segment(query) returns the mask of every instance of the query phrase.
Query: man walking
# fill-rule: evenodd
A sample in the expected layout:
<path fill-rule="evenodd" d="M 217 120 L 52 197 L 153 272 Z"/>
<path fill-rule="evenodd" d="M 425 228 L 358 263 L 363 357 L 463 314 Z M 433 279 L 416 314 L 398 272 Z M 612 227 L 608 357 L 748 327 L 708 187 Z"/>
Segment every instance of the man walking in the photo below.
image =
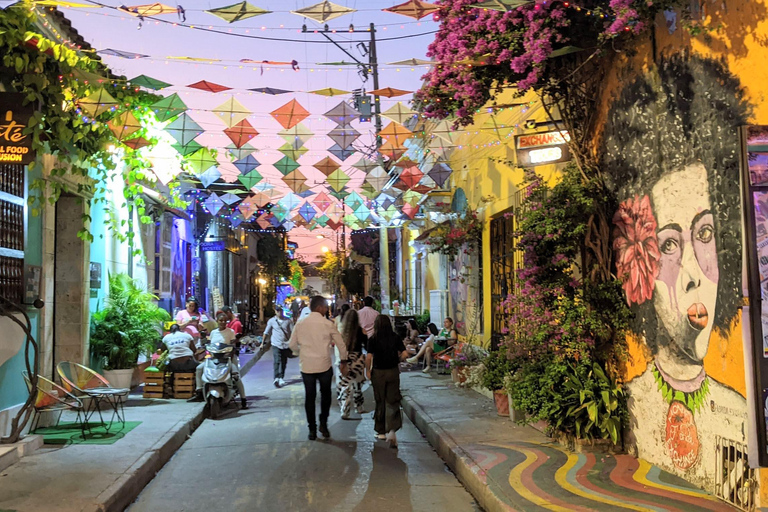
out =
<path fill-rule="evenodd" d="M 275 309 L 275 314 L 268 322 L 263 335 L 265 339 L 269 339 L 273 350 L 274 368 L 274 386 L 279 388 L 285 385 L 284 379 L 287 361 L 290 354 L 289 343 L 293 327 L 293 323 L 290 319 L 286 318 L 282 307 L 277 306 Z"/>
<path fill-rule="evenodd" d="M 317 428 L 316 405 L 317 384 L 320 383 L 321 404 L 319 432 L 326 438 L 330 437 L 327 422 L 329 416 L 331 403 L 331 385 L 333 374 L 332 369 L 331 352 L 334 346 L 338 348 L 341 362 L 341 372 L 346 375 L 347 371 L 346 365 L 347 351 L 340 334 L 333 323 L 325 318 L 328 311 L 327 301 L 321 296 L 314 296 L 310 301 L 310 315 L 295 325 L 289 344 L 291 350 L 299 355 L 302 376 L 305 388 L 305 407 L 309 430 L 309 440 L 317 439 Z"/>
<path fill-rule="evenodd" d="M 366 296 L 364 299 L 364 306 L 358 313 L 360 325 L 363 330 L 369 339 L 373 335 L 374 329 L 374 324 L 380 313 L 373 308 L 374 300 L 372 296 Z"/>

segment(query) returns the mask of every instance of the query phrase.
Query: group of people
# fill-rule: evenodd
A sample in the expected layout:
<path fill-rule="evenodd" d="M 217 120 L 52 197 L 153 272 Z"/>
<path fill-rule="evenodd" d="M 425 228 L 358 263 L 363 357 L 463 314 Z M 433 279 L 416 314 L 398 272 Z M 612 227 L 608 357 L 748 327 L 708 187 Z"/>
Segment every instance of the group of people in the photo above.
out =
<path fill-rule="evenodd" d="M 413 364 L 423 357 L 425 361 L 424 372 L 429 372 L 432 355 L 456 343 L 457 335 L 451 318 L 445 318 L 443 329 L 439 331 L 434 323 L 428 326 L 429 336 L 419 348 L 421 337 L 414 320 L 408 322 L 405 336 L 396 334 L 391 318 L 375 310 L 373 297 L 365 297 L 361 310 L 354 310 L 347 303 L 338 310 L 335 318 L 330 320 L 328 302 L 321 296 L 314 296 L 307 307 L 294 309 L 292 319 L 287 317 L 282 307 L 276 307 L 275 314 L 267 323 L 262 339 L 273 349 L 273 382 L 275 387 L 283 387 L 288 359 L 298 353 L 305 392 L 305 406 L 310 440 L 317 439 L 317 432 L 329 438 L 328 421 L 332 399 L 331 390 L 335 373 L 337 398 L 340 405 L 342 419 L 350 419 L 353 405 L 358 413 L 362 415 L 364 403 L 362 388 L 365 381 L 370 379 L 375 398 L 374 427 L 376 440 L 385 440 L 393 447 L 397 447 L 396 432 L 402 427 L 400 383 L 400 363 L 404 361 Z M 169 368 L 173 371 L 195 371 L 197 392 L 191 401 L 202 401 L 202 367 L 199 360 L 204 353 L 204 337 L 209 336 L 209 343 L 233 344 L 242 334 L 242 325 L 227 305 L 215 314 L 216 328 L 208 331 L 205 324 L 211 322 L 195 298 L 189 298 L 184 310 L 179 311 L 169 333 L 162 339 L 169 353 Z M 241 379 L 235 379 L 244 409 L 248 406 Z M 321 397 L 319 424 L 316 412 L 316 401 L 318 384 Z M 239 374 L 239 362 L 236 354 L 232 360 Z"/>
<path fill-rule="evenodd" d="M 206 324 L 210 322 L 210 318 L 202 311 L 196 298 L 190 297 L 187 301 L 185 309 L 178 312 L 175 318 L 175 324 L 171 325 L 169 334 L 164 337 L 162 341 L 168 353 L 169 369 L 175 372 L 188 372 L 195 371 L 196 377 L 196 393 L 189 401 L 203 401 L 202 366 L 200 362 L 205 353 L 204 344 L 206 335 L 210 344 L 233 344 L 242 334 L 242 324 L 229 306 L 223 306 L 215 315 L 216 327 L 209 332 Z M 247 401 L 242 380 L 238 378 L 239 374 L 239 361 L 236 353 L 233 357 L 233 363 L 235 370 L 234 381 L 241 398 L 241 408 L 247 408 Z"/>
<path fill-rule="evenodd" d="M 359 414 L 363 411 L 362 383 L 371 380 L 375 399 L 374 426 L 376 439 L 387 440 L 391 446 L 397 447 L 396 432 L 403 426 L 400 408 L 399 365 L 407 356 L 403 340 L 395 334 L 391 320 L 388 316 L 379 314 L 373 307 L 373 298 L 365 297 L 363 309 L 357 311 L 348 307 L 341 309 L 334 322 L 328 319 L 329 308 L 326 300 L 318 295 L 310 300 L 309 313 L 295 324 L 289 340 L 289 349 L 299 355 L 302 379 L 305 387 L 305 404 L 310 440 L 316 439 L 318 430 L 325 438 L 330 437 L 328 422 L 332 398 L 331 389 L 334 372 L 333 358 L 336 353 L 339 363 L 339 377 L 337 381 L 337 395 L 342 411 L 342 418 L 349 418 L 353 401 Z M 321 406 L 318 425 L 315 404 L 318 384 L 320 388 Z"/>

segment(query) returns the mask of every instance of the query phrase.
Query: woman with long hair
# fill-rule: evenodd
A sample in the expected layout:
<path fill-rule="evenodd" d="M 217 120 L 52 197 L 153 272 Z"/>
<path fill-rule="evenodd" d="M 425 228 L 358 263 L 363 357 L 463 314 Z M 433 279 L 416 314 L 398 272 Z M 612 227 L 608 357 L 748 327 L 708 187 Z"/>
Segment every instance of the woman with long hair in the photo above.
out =
<path fill-rule="evenodd" d="M 453 319 L 447 316 L 444 322 L 444 328 L 438 332 L 437 327 L 432 322 L 428 326 L 430 336 L 416 355 L 407 359 L 406 362 L 416 364 L 423 355 L 425 359 L 423 373 L 429 373 L 431 366 L 431 358 L 432 354 L 441 352 L 456 343 L 458 337 L 456 331 L 453 327 Z"/>
<path fill-rule="evenodd" d="M 353 398 L 358 415 L 363 413 L 364 398 L 362 391 L 362 384 L 365 380 L 365 360 L 363 356 L 363 351 L 368 339 L 360 325 L 357 311 L 349 308 L 343 315 L 340 331 L 347 350 L 348 357 L 347 362 L 348 371 L 346 375 L 341 375 L 337 382 L 337 396 L 342 411 L 341 418 L 349 420 Z"/>
<path fill-rule="evenodd" d="M 366 370 L 371 379 L 376 403 L 374 419 L 375 425 L 376 438 L 380 440 L 387 440 L 392 448 L 397 448 L 396 431 L 402 427 L 402 418 L 400 408 L 401 395 L 400 390 L 399 363 L 406 358 L 407 354 L 402 338 L 398 337 L 393 330 L 390 318 L 385 315 L 379 315 L 375 320 L 373 337 L 368 341 L 368 353 L 366 357 Z"/>

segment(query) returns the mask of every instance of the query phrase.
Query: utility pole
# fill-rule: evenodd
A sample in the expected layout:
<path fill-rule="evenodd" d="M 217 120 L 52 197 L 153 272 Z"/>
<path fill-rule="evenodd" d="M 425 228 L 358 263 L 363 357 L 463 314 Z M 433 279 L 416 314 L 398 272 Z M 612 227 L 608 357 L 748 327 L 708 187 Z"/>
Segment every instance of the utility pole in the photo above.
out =
<path fill-rule="evenodd" d="M 370 23 L 370 35 L 369 58 L 369 63 L 373 79 L 374 90 L 379 90 L 379 80 L 378 65 L 376 45 L 376 32 L 374 23 Z M 380 145 L 380 138 L 379 134 L 382 128 L 381 115 L 381 106 L 379 96 L 374 96 L 374 104 L 376 144 L 377 150 Z"/>

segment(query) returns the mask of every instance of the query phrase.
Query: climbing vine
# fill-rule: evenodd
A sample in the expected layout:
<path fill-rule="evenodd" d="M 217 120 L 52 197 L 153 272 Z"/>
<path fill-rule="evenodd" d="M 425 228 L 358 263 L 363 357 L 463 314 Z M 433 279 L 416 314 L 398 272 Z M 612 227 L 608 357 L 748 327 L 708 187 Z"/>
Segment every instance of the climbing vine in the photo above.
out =
<path fill-rule="evenodd" d="M 33 150 L 38 156 L 51 155 L 55 161 L 47 176 L 30 182 L 30 205 L 32 214 L 39 214 L 46 203 L 54 204 L 62 193 L 75 187 L 78 193 L 88 198 L 92 206 L 101 203 L 109 210 L 118 207 L 133 206 L 141 222 L 148 223 L 152 221 L 142 197 L 142 183 L 154 182 L 150 161 L 144 156 L 146 152 L 123 145 L 106 123 L 117 122 L 120 115 L 130 111 L 143 127 L 134 136 L 146 138 L 150 147 L 157 143 L 157 138 L 150 135 L 149 129 L 156 121 L 149 107 L 158 97 L 130 86 L 122 79 L 113 76 L 99 60 L 46 38 L 35 30 L 37 25 L 48 24 L 40 18 L 48 16 L 29 2 L 21 2 L 5 9 L 0 20 L 0 50 L 2 57 L 0 79 L 6 91 L 24 94 L 24 104 L 36 108 L 24 132 L 31 137 Z M 114 104 L 98 109 L 92 117 L 80 105 L 83 99 L 105 90 L 115 99 Z M 125 181 L 123 205 L 106 205 L 106 188 L 114 178 Z M 122 241 L 132 238 L 134 233 L 124 227 L 125 221 L 116 221 L 114 211 L 106 221 L 113 234 Z M 177 207 L 183 204 L 179 196 L 177 183 L 170 183 L 170 204 Z M 83 215 L 84 225 L 78 235 L 85 240 L 94 240 L 88 229 L 89 215 Z M 40 164 L 39 159 L 28 167 L 33 169 Z"/>

